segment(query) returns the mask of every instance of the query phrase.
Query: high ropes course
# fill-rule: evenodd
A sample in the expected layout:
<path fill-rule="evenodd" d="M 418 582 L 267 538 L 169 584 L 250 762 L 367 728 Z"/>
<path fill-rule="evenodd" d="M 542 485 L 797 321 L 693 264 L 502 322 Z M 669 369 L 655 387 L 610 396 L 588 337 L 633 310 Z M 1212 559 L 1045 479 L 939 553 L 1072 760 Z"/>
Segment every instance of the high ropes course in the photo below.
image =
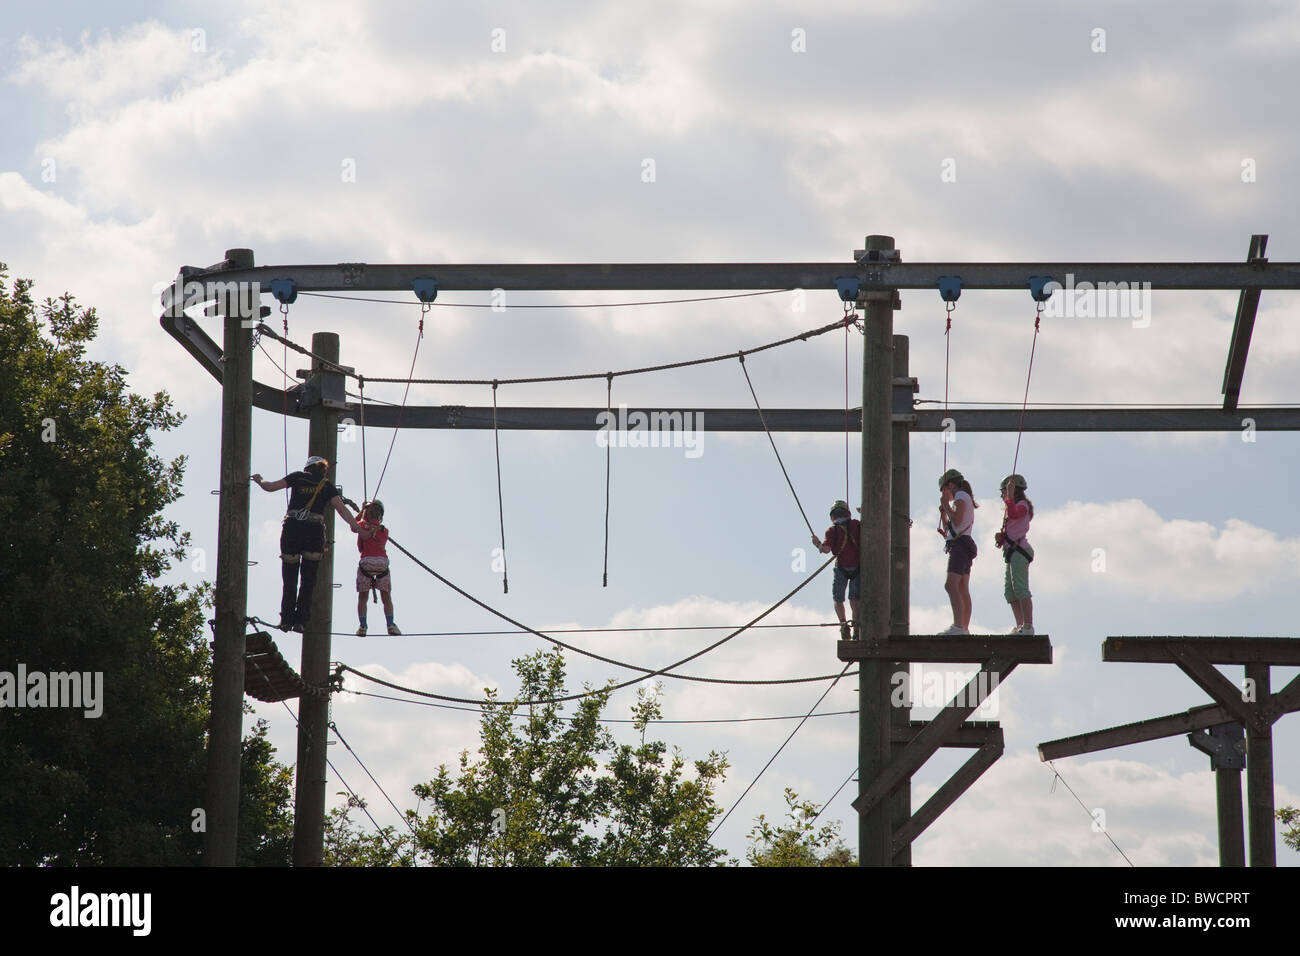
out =
<path fill-rule="evenodd" d="M 756 687 L 824 683 L 820 697 L 806 713 L 716 719 L 708 722 L 799 721 L 712 830 L 716 832 L 809 719 L 858 714 L 858 763 L 821 811 L 858 775 L 859 859 L 863 865 L 911 865 L 911 843 L 1001 756 L 1005 742 L 998 722 L 967 720 L 990 693 L 981 680 L 1025 664 L 1052 663 L 1051 639 L 1028 628 L 1005 636 L 971 635 L 959 621 L 944 635 L 912 635 L 909 624 L 909 438 L 916 432 L 944 432 L 941 533 L 958 536 L 960 472 L 949 468 L 948 433 L 959 418 L 965 431 L 1016 433 L 1001 537 L 1007 538 L 1025 480 L 1018 474 L 1026 431 L 1237 431 L 1237 411 L 1249 409 L 1252 430 L 1300 431 L 1300 407 L 1239 405 L 1242 378 L 1261 291 L 1300 290 L 1300 263 L 1268 261 L 1265 235 L 1253 235 L 1246 262 L 1044 263 L 903 263 L 892 237 L 875 235 L 848 262 L 481 265 L 332 265 L 255 267 L 251 250 L 229 249 L 223 261 L 206 269 L 185 266 L 163 298 L 162 326 L 222 385 L 222 475 L 217 582 L 209 759 L 209 863 L 228 866 L 234 858 L 243 693 L 273 702 L 299 698 L 299 798 L 296 802 L 295 865 L 320 863 L 327 736 L 331 731 L 379 786 L 328 714 L 331 695 L 344 693 L 443 708 L 514 711 L 604 695 L 658 678 L 713 685 Z M 311 418 L 312 438 L 332 459 L 337 420 L 345 410 L 360 417 L 362 489 L 368 503 L 378 497 L 401 427 L 492 429 L 503 593 L 509 595 L 500 438 L 501 430 L 591 430 L 594 408 L 502 408 L 499 390 L 551 383 L 605 381 L 603 413 L 612 419 L 614 379 L 733 361 L 739 366 L 754 408 L 713 409 L 710 431 L 764 431 L 801 519 L 827 560 L 764 610 L 739 626 L 533 628 L 469 592 L 390 536 L 386 542 L 448 589 L 510 626 L 511 630 L 419 631 L 417 637 L 530 635 L 564 651 L 622 670 L 627 675 L 583 692 L 535 700 L 447 695 L 401 685 L 329 659 L 330 621 L 303 628 L 303 675 L 295 674 L 274 646 L 267 623 L 247 611 L 248 483 L 252 407 L 280 412 L 287 475 L 289 417 Z M 439 291 L 720 291 L 688 298 L 512 305 L 508 308 L 553 309 L 659 307 L 807 290 L 834 290 L 844 308 L 835 321 L 747 349 L 623 369 L 476 378 L 416 376 L 426 318 L 433 308 L 498 308 L 493 304 L 436 302 Z M 1220 407 L 1176 403 L 1112 406 L 1029 402 L 1045 304 L 1057 289 L 1127 290 L 1136 282 L 1145 290 L 1239 290 Z M 1224 754 L 1232 719 L 1247 727 L 1252 864 L 1273 866 L 1271 726 L 1281 715 L 1300 710 L 1300 678 L 1270 694 L 1268 667 L 1300 665 L 1300 640 L 1278 638 L 1112 637 L 1105 646 L 1104 660 L 1174 662 L 1219 705 L 1038 745 L 1055 781 L 1065 781 L 1048 759 L 1194 730 L 1192 745 L 1213 753 L 1223 801 L 1225 772 L 1241 772 Z M 841 607 L 840 673 L 753 679 L 684 673 L 679 670 L 759 628 L 837 626 L 764 622 L 830 566 L 841 558 L 851 534 L 837 548 L 819 540 L 772 434 L 776 431 L 844 433 L 846 497 L 831 509 L 843 516 L 853 488 L 850 438 L 861 428 L 860 604 L 855 605 L 852 640 Z M 1028 290 L 1035 307 L 1022 396 L 1005 410 L 953 400 L 950 389 L 957 306 L 963 290 Z M 339 361 L 337 334 L 316 332 L 308 349 L 291 336 L 290 312 L 299 295 L 420 308 L 407 374 L 367 375 Z M 746 358 L 843 330 L 844 398 L 842 409 L 776 409 L 763 406 Z M 902 289 L 938 291 L 943 307 L 943 400 L 918 399 L 908 363 L 908 336 L 895 335 L 893 314 Z M 892 707 L 889 674 L 910 662 L 978 665 L 968 684 L 929 721 L 910 720 L 911 703 Z M 576 645 L 555 635 L 724 630 L 705 646 L 662 666 L 626 661 Z M 912 809 L 911 778 L 942 747 L 968 748 L 974 753 L 920 808 Z M 411 406 L 411 389 L 418 385 L 491 389 L 491 406 Z M 1240 663 L 1264 691 L 1258 703 L 1246 703 L 1213 664 Z M 613 442 L 606 442 L 602 587 L 608 586 Z M 820 712 L 822 702 L 846 675 L 857 678 L 858 709 Z M 394 429 L 374 487 L 369 486 L 367 430 Z M 862 332 L 862 403 L 850 403 L 850 329 Z M 206 314 L 224 317 L 224 347 L 209 339 L 184 310 L 211 303 Z M 251 368 L 257 348 L 283 376 L 278 390 L 254 381 Z M 312 359 L 306 383 L 289 387 L 288 352 Z M 1220 803 L 1221 859 L 1230 860 L 1232 806 Z M 407 696 L 399 697 L 342 688 L 347 674 Z M 279 304 L 280 330 L 261 321 L 273 312 L 259 303 L 263 282 Z M 375 387 L 403 386 L 400 402 L 366 396 Z M 405 291 L 416 300 L 362 297 L 356 292 Z M 332 607 L 331 589 L 322 590 L 321 608 Z M 281 344 L 279 363 L 263 341 Z"/>

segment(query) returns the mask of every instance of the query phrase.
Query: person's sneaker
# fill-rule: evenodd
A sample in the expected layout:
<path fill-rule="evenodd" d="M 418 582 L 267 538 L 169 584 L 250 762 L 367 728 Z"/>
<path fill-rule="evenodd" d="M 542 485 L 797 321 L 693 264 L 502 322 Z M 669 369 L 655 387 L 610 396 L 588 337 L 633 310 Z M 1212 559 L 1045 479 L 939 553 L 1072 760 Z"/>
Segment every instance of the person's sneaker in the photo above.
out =
<path fill-rule="evenodd" d="M 1018 624 L 1011 629 L 1006 633 L 1010 636 L 1019 635 L 1022 633 L 1023 625 Z"/>
<path fill-rule="evenodd" d="M 397 626 L 394 624 L 389 624 L 387 627 L 387 633 L 390 635 L 400 635 L 401 633 Z"/>
<path fill-rule="evenodd" d="M 1033 626 L 1029 624 L 1024 624 L 1021 628 L 1019 632 L 1022 636 L 1033 636 L 1035 632 Z"/>
<path fill-rule="evenodd" d="M 955 636 L 968 633 L 964 629 L 956 625 L 953 625 L 944 631 L 940 632 L 939 636 Z"/>
<path fill-rule="evenodd" d="M 301 619 L 296 619 L 291 628 L 292 631 L 300 633 L 304 633 L 307 622 Z"/>
<path fill-rule="evenodd" d="M 840 629 L 841 639 L 845 641 L 852 640 L 850 629 L 848 623 L 841 622 Z"/>
<path fill-rule="evenodd" d="M 363 636 L 363 637 L 367 635 L 367 625 L 359 625 L 356 631 L 356 636 Z"/>

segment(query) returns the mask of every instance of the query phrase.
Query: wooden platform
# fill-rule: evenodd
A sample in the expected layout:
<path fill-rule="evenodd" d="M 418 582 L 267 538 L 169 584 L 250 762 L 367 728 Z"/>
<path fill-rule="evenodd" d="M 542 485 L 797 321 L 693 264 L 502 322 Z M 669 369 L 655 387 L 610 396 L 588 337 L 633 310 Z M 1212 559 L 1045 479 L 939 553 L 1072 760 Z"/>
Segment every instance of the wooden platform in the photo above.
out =
<path fill-rule="evenodd" d="M 1110 636 L 1104 641 L 1102 659 L 1107 662 L 1147 662 L 1178 663 L 1180 650 L 1192 650 L 1210 664 L 1229 664 L 1266 663 L 1275 666 L 1300 666 L 1300 638 L 1275 637 L 1193 636 Z"/>
<path fill-rule="evenodd" d="M 245 690 L 247 694 L 261 701 L 274 702 L 302 696 L 307 690 L 307 684 L 288 664 L 278 650 L 269 633 L 258 632 L 245 637 Z"/>
<path fill-rule="evenodd" d="M 983 663 L 994 657 L 1029 664 L 1046 664 L 1052 662 L 1052 649 L 1049 636 L 1045 634 L 1032 636 L 996 635 L 945 636 L 941 635 L 892 635 L 884 641 L 837 641 L 837 657 L 842 661 L 882 660 L 933 663 Z"/>

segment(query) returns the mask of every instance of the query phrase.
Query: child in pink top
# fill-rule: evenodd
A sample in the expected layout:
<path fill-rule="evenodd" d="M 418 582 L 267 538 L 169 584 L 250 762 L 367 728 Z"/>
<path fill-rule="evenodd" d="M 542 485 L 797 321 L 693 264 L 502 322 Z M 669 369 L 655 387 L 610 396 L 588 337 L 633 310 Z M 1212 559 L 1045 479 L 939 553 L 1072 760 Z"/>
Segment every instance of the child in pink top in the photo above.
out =
<path fill-rule="evenodd" d="M 1002 530 L 995 535 L 995 542 L 1002 548 L 1006 567 L 1004 595 L 1012 609 L 1016 624 L 1011 634 L 1034 635 L 1032 599 L 1028 584 L 1028 571 L 1035 554 L 1026 538 L 1033 515 L 1033 504 L 1024 495 L 1028 483 L 1022 476 L 1015 474 L 1006 477 L 1001 484 L 1001 491 L 1004 502 L 1005 514 Z"/>
<path fill-rule="evenodd" d="M 362 518 L 357 522 L 358 546 L 361 556 L 359 562 L 356 583 L 358 594 L 358 609 L 359 625 L 356 634 L 364 637 L 367 633 L 367 599 L 373 589 L 382 599 L 389 635 L 399 635 L 400 631 L 395 624 L 391 590 L 391 579 L 386 548 L 389 531 L 382 523 L 384 508 L 380 501 L 376 500 L 366 504 L 362 511 Z"/>

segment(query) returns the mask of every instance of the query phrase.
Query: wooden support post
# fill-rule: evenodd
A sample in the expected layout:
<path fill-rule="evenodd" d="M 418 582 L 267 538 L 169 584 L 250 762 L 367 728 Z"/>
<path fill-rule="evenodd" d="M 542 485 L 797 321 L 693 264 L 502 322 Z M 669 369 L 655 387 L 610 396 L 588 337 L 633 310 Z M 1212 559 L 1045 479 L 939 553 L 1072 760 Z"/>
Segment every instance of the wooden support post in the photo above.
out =
<path fill-rule="evenodd" d="M 1245 854 L 1241 784 L 1242 771 L 1238 768 L 1221 768 L 1215 770 L 1216 784 L 1216 804 L 1218 815 L 1218 830 L 1220 867 L 1245 867 Z"/>
<path fill-rule="evenodd" d="M 1253 719 L 1246 724 L 1247 746 L 1247 786 L 1250 863 L 1251 867 L 1276 866 L 1276 827 L 1274 811 L 1274 795 L 1271 715 L 1264 713 L 1261 704 L 1270 700 L 1270 665 L 1261 663 L 1252 663 L 1245 666 L 1245 677 L 1254 683 Z"/>
<path fill-rule="evenodd" d="M 322 864 L 327 773 L 329 694 L 307 693 L 300 698 L 293 862 L 295 866 L 318 866 Z M 325 509 L 326 550 L 319 564 L 316 586 L 312 598 L 310 621 L 303 634 L 301 676 L 309 687 L 323 687 L 328 682 L 331 641 L 336 516 L 332 508 Z M 337 449 L 338 411 L 322 403 L 311 408 L 309 431 L 309 454 L 324 457 L 331 463 L 330 478 L 335 480 L 338 474 Z M 340 350 L 337 333 L 314 333 L 312 337 L 312 352 L 337 366 Z M 313 371 L 318 376 L 339 376 L 338 372 L 323 372 L 313 359 Z"/>
<path fill-rule="evenodd" d="M 910 428 L 907 423 L 893 422 L 892 429 L 891 533 L 890 599 L 890 632 L 896 638 L 909 632 L 910 586 Z M 889 803 L 890 834 L 897 834 L 911 819 L 911 787 L 909 779 L 899 786 Z M 891 757 L 897 757 L 907 744 L 896 740 L 897 732 L 910 726 L 910 676 L 902 684 L 906 696 L 901 706 L 890 706 L 891 736 L 895 739 L 891 746 Z M 893 373 L 895 381 L 908 379 L 909 375 L 909 339 L 902 335 L 894 335 Z M 894 838 L 895 851 L 892 862 L 896 866 L 911 866 L 911 839 L 900 841 Z M 904 660 L 891 662 L 891 692 L 893 687 L 893 674 L 909 675 L 910 662 Z"/>
<path fill-rule="evenodd" d="M 862 505 L 860 557 L 862 611 L 857 632 L 863 644 L 886 639 L 891 623 L 890 597 L 892 437 L 891 430 L 893 359 L 893 290 L 865 292 L 859 301 L 865 300 L 864 325 L 862 443 Z M 882 772 L 890 757 L 889 661 L 864 659 L 859 668 L 859 789 L 862 794 Z M 889 807 L 877 803 L 859 812 L 859 862 L 861 866 L 889 866 L 893 859 Z M 864 245 L 869 259 L 873 253 L 889 253 L 895 248 L 892 236 L 868 236 Z"/>
<path fill-rule="evenodd" d="M 252 372 L 252 332 L 245 319 L 256 319 L 260 302 L 252 296 L 252 314 L 245 315 L 246 296 L 232 295 L 219 305 L 224 315 L 220 493 L 218 523 L 218 545 L 214 611 L 215 622 L 206 788 L 203 807 L 206 817 L 204 863 L 209 866 L 234 866 L 236 859 L 244 687 L 244 640 L 247 611 L 247 570 L 249 534 Z M 236 269 L 253 268 L 252 250 L 233 249 L 226 252 L 226 265 Z"/>

